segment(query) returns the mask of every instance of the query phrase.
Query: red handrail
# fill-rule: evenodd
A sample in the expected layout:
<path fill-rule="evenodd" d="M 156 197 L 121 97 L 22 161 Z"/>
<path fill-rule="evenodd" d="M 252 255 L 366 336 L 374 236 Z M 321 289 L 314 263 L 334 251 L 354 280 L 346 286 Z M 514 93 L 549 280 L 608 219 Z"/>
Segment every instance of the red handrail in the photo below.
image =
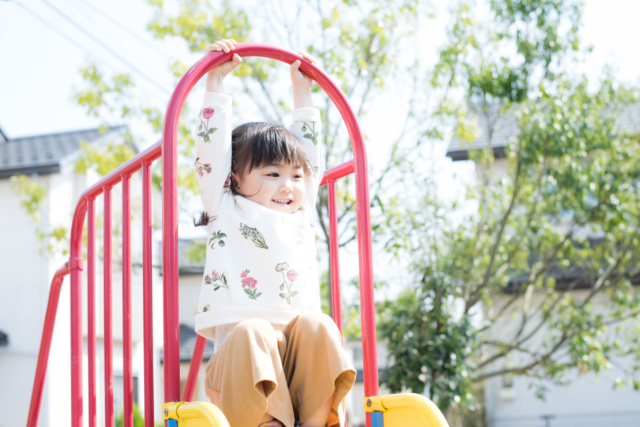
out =
<path fill-rule="evenodd" d="M 82 236 L 85 217 L 89 209 L 88 286 L 89 317 L 88 322 L 89 357 L 95 359 L 94 264 L 95 260 L 94 235 L 94 199 L 104 192 L 104 248 L 105 425 L 113 425 L 113 392 L 111 290 L 111 188 L 122 180 L 123 186 L 123 309 L 125 426 L 132 426 L 131 279 L 129 177 L 138 170 L 143 168 L 143 243 L 145 426 L 153 426 L 153 331 L 151 269 L 151 227 L 150 164 L 163 154 L 163 230 L 164 360 L 165 402 L 180 400 L 178 298 L 177 130 L 180 114 L 188 93 L 205 73 L 216 65 L 230 59 L 233 54 L 271 58 L 288 63 L 301 60 L 300 70 L 313 78 L 327 93 L 343 116 L 351 139 L 354 159 L 327 171 L 321 185 L 328 184 L 329 192 L 331 281 L 333 291 L 334 319 L 341 330 L 335 180 L 355 172 L 360 281 L 365 393 L 369 396 L 378 394 L 378 382 L 369 203 L 367 162 L 363 136 L 355 116 L 342 92 L 324 72 L 295 53 L 261 43 L 241 43 L 232 53 L 212 52 L 196 63 L 181 79 L 172 96 L 166 114 L 162 140 L 117 168 L 83 193 L 75 209 L 71 231 L 69 266 L 59 270 L 54 277 L 30 410 L 28 426 L 36 426 L 48 356 L 55 315 L 62 275 L 69 273 L 71 277 L 71 408 L 73 427 L 81 427 L 83 419 L 82 368 Z M 197 373 L 200 367 L 205 340 L 198 338 L 188 384 L 185 390 L 185 398 L 192 397 Z M 89 425 L 96 425 L 95 363 L 92 359 L 89 368 Z"/>
<path fill-rule="evenodd" d="M 67 266 L 67 262 L 62 267 L 57 270 L 53 277 L 49 297 L 45 318 L 43 331 L 36 369 L 28 417 L 27 426 L 37 426 L 47 368 L 50 349 L 60 293 L 64 278 L 69 272 Z"/>

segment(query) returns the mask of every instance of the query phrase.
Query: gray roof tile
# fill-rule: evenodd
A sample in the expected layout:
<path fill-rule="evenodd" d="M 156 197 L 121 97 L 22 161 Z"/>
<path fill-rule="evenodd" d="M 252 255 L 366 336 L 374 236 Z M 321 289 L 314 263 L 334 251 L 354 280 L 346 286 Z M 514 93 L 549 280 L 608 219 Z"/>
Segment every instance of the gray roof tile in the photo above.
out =
<path fill-rule="evenodd" d="M 33 173 L 46 174 L 59 172 L 62 159 L 78 151 L 81 142 L 86 141 L 92 143 L 112 133 L 122 131 L 125 126 L 112 127 L 104 133 L 100 133 L 98 129 L 91 129 L 23 137 L 0 142 L 0 178 L 7 178 L 18 173 L 29 174 Z"/>

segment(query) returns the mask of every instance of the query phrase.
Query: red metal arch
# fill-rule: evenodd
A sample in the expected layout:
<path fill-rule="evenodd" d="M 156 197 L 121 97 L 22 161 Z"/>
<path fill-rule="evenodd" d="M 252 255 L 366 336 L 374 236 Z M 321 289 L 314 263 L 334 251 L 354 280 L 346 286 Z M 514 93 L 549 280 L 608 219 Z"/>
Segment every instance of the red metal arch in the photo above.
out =
<path fill-rule="evenodd" d="M 178 287 L 178 212 L 177 163 L 177 136 L 180 114 L 188 95 L 195 84 L 214 66 L 230 60 L 234 53 L 244 57 L 254 56 L 275 59 L 290 64 L 297 60 L 301 61 L 300 70 L 314 79 L 330 97 L 340 112 L 350 135 L 354 159 L 356 190 L 360 285 L 364 372 L 365 376 L 365 392 L 367 396 L 378 395 L 378 382 L 372 257 L 371 232 L 367 159 L 363 135 L 355 115 L 342 91 L 334 84 L 326 73 L 297 54 L 287 50 L 261 43 L 240 43 L 230 53 L 216 52 L 210 53 L 199 61 L 183 76 L 173 93 L 165 117 L 162 146 L 163 158 L 163 240 L 166 244 L 163 251 L 163 265 L 165 325 L 164 348 L 165 372 L 165 401 L 179 401 L 180 382 L 178 369 L 171 368 L 179 365 Z"/>

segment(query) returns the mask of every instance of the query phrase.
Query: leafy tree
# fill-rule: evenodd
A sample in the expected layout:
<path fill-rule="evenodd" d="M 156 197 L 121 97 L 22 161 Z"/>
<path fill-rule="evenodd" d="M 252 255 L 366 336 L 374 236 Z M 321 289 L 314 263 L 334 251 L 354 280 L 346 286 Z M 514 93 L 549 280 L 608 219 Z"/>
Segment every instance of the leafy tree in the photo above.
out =
<path fill-rule="evenodd" d="M 471 159 L 475 161 L 479 181 L 467 189 L 465 200 L 449 203 L 438 199 L 433 185 L 423 177 L 407 179 L 394 200 L 408 200 L 405 191 L 412 191 L 413 201 L 389 205 L 385 227 L 392 233 L 386 247 L 407 263 L 414 284 L 397 299 L 380 306 L 380 334 L 387 339 L 392 361 L 383 378 L 392 391 L 407 389 L 420 393 L 424 391 L 443 409 L 456 402 L 475 410 L 475 393 L 485 380 L 501 376 L 524 376 L 530 378 L 538 396 L 543 398 L 548 383 L 565 384 L 572 373 L 598 373 L 625 357 L 628 377 L 615 381 L 639 387 L 640 353 L 637 322 L 628 322 L 640 315 L 640 295 L 633 285 L 638 283 L 639 251 L 638 135 L 623 126 L 640 101 L 640 90 L 618 83 L 609 72 L 598 82 L 568 72 L 570 63 L 582 53 L 578 36 L 582 3 L 575 1 L 493 0 L 491 6 L 492 20 L 480 27 L 473 19 L 474 9 L 464 1 L 456 7 L 448 41 L 430 78 L 434 87 L 442 87 L 439 112 L 444 127 L 454 128 L 453 137 L 468 144 Z M 494 159 L 493 143 L 498 124 L 512 118 L 519 129 L 506 148 L 506 159 Z M 478 135 L 478 122 L 483 123 L 487 149 L 474 149 L 472 142 Z"/>

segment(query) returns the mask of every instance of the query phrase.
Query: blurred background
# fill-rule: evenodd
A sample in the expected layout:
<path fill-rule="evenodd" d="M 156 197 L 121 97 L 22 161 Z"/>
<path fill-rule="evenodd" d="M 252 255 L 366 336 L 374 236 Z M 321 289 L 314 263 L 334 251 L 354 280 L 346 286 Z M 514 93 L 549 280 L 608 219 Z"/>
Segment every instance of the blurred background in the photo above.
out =
<path fill-rule="evenodd" d="M 640 192 L 640 57 L 638 53 L 640 3 L 632 0 L 480 0 L 476 1 L 356 0 L 175 1 L 5 0 L 0 2 L 0 272 L 0 427 L 25 425 L 52 274 L 68 259 L 69 231 L 75 206 L 84 189 L 160 138 L 164 111 L 176 83 L 214 41 L 225 38 L 266 43 L 309 52 L 347 95 L 367 138 L 374 247 L 381 393 L 408 391 L 425 395 L 439 406 L 451 426 L 575 426 L 590 423 L 617 426 L 640 425 L 640 293 Z M 200 210 L 191 133 L 205 88 L 201 81 L 189 97 L 182 116 L 180 132 L 180 266 L 181 376 L 184 386 L 195 342 L 194 317 L 203 272 L 206 232 L 190 223 Z M 293 105 L 287 64 L 248 57 L 226 84 L 234 100 L 233 126 L 249 121 L 290 122 Z M 355 210 L 353 180 L 338 183 L 344 340 L 358 370 L 357 383 L 348 399 L 349 424 L 364 425 Z M 69 425 L 69 290 L 64 286 L 57 316 L 39 425 Z M 132 177 L 134 400 L 143 411 L 141 177 Z M 161 423 L 162 380 L 161 167 L 153 167 L 154 199 L 155 413 Z M 123 410 L 122 379 L 121 192 L 114 188 L 114 403 L 118 414 Z M 324 93 L 315 86 L 314 103 L 321 111 L 328 168 L 352 158 L 348 135 L 338 112 Z M 323 309 L 330 314 L 327 196 L 323 189 L 318 203 L 318 246 L 323 288 Z M 98 402 L 104 401 L 102 322 L 102 250 L 97 253 Z M 102 198 L 96 199 L 98 248 L 102 248 Z M 194 400 L 207 400 L 200 380 Z M 204 357 L 207 361 L 214 347 L 209 342 Z M 98 420 L 104 419 L 103 405 L 98 405 Z"/>

